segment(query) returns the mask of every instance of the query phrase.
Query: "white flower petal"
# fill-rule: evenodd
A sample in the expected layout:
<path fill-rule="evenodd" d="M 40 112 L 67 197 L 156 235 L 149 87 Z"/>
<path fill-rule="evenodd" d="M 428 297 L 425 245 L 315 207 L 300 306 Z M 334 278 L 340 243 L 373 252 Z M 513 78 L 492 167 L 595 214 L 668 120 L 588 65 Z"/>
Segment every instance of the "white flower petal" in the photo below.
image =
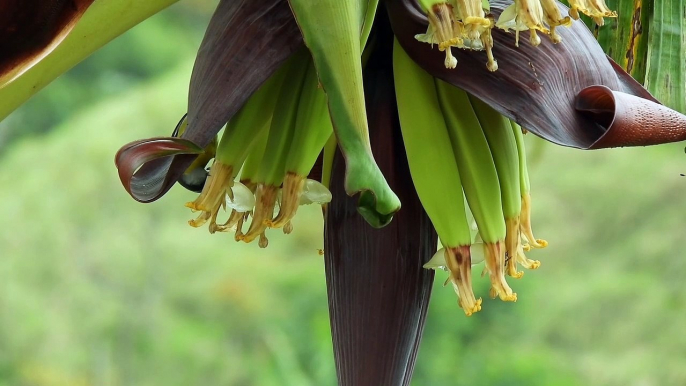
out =
<path fill-rule="evenodd" d="M 471 260 L 471 264 L 474 265 L 478 264 L 484 261 L 485 253 L 485 246 L 481 240 L 480 236 L 478 234 L 476 238 L 480 240 L 472 245 L 471 244 L 470 250 Z"/>
<path fill-rule="evenodd" d="M 234 182 L 234 186 L 231 188 L 233 195 L 233 200 L 227 196 L 226 204 L 230 208 L 238 212 L 246 212 L 250 211 L 254 208 L 255 204 L 255 197 L 253 193 L 243 184 L 239 182 Z"/>
<path fill-rule="evenodd" d="M 324 204 L 330 202 L 332 198 L 332 194 L 324 185 L 317 181 L 309 179 L 307 179 L 304 184 L 302 193 L 300 197 L 300 205 L 306 205 L 314 203 L 319 204 Z"/>
<path fill-rule="evenodd" d="M 427 269 L 442 270 L 447 270 L 445 258 L 445 248 L 441 248 L 436 252 L 428 262 L 423 265 L 423 268 Z"/>
<path fill-rule="evenodd" d="M 506 32 L 510 29 L 514 29 L 516 25 L 516 21 L 515 21 L 517 14 L 515 4 L 513 3 L 504 9 L 496 23 L 496 27 L 500 28 L 506 31 Z"/>

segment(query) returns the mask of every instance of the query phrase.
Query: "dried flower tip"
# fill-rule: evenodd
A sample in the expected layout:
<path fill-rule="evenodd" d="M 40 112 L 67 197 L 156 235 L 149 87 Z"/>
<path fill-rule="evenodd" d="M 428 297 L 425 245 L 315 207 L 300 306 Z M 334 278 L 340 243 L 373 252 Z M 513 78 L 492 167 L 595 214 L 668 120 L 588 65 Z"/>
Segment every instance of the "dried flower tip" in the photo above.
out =
<path fill-rule="evenodd" d="M 556 44 L 561 42 L 561 37 L 556 33 L 555 28 L 561 26 L 567 27 L 571 25 L 571 20 L 569 16 L 562 17 L 561 13 L 556 0 L 540 0 L 545 15 L 545 19 L 547 24 L 550 28 L 550 37 L 552 42 Z"/>
<path fill-rule="evenodd" d="M 515 0 L 515 2 L 504 10 L 496 23 L 496 27 L 503 29 L 507 32 L 511 29 L 515 30 L 516 39 L 515 44 L 518 48 L 519 36 L 519 32 L 529 30 L 530 32 L 530 44 L 537 47 L 540 43 L 540 38 L 537 34 L 537 30 L 547 34 L 550 32 L 543 24 L 544 15 L 542 7 L 539 0 Z"/>
<path fill-rule="evenodd" d="M 262 232 L 259 236 L 258 246 L 261 248 L 266 248 L 268 245 L 268 240 L 265 234 L 265 232 Z"/>
<path fill-rule="evenodd" d="M 474 313 L 480 311 L 482 302 L 481 298 L 476 299 L 473 290 L 471 280 L 471 265 L 470 250 L 469 246 L 459 246 L 461 247 L 447 248 L 443 249 L 444 260 L 450 274 L 450 280 L 456 293 L 458 294 L 458 303 L 465 313 L 466 316 L 470 316 Z"/>
<path fill-rule="evenodd" d="M 280 209 L 278 215 L 273 220 L 268 219 L 266 225 L 271 228 L 281 228 L 295 216 L 300 202 L 300 199 L 305 181 L 305 177 L 289 172 L 284 179 L 283 186 L 281 193 Z"/>
<path fill-rule="evenodd" d="M 517 295 L 512 290 L 507 283 L 504 276 L 505 258 L 505 249 L 503 240 L 496 243 L 485 243 L 485 264 L 491 283 L 491 297 L 499 296 L 502 301 L 517 301 Z"/>
<path fill-rule="evenodd" d="M 332 197 L 331 193 L 324 185 L 317 181 L 289 172 L 284 179 L 283 187 L 281 191 L 280 208 L 278 215 L 272 220 L 268 220 L 266 224 L 272 228 L 278 228 L 285 227 L 296 214 L 297 210 L 300 205 L 318 204 L 322 205 L 331 201 Z M 284 233 L 290 233 L 284 229 Z"/>
<path fill-rule="evenodd" d="M 489 29 L 493 26 L 490 19 L 486 18 L 483 8 L 481 0 L 457 0 L 456 2 L 455 15 L 456 19 L 462 22 L 463 28 L 463 33 L 465 37 L 471 40 L 478 40 L 485 29 Z"/>
<path fill-rule="evenodd" d="M 522 235 L 527 241 L 529 246 L 535 248 L 545 248 L 548 244 L 546 240 L 540 239 L 536 239 L 533 234 L 531 223 L 531 198 L 529 194 L 523 194 L 522 197 L 522 207 L 520 215 L 520 230 Z"/>
<path fill-rule="evenodd" d="M 437 3 L 428 8 L 428 15 L 429 25 L 426 34 L 415 35 L 415 38 L 419 41 L 431 44 L 438 44 L 440 51 L 445 51 L 446 55 L 444 63 L 446 67 L 450 69 L 455 68 L 457 64 L 457 60 L 452 54 L 451 47 L 460 47 L 463 43 L 460 38 L 458 33 L 455 32 L 456 21 L 454 17 L 452 4 L 444 3 Z"/>
<path fill-rule="evenodd" d="M 517 257 L 518 249 L 521 248 L 520 228 L 519 217 L 512 218 L 506 219 L 506 236 L 505 240 L 506 254 L 506 269 L 507 275 L 517 279 L 521 278 L 525 273 L 517 270 Z"/>
<path fill-rule="evenodd" d="M 541 263 L 537 260 L 531 260 L 525 255 L 523 245 L 522 247 L 521 242 L 517 249 L 516 257 L 517 263 L 526 269 L 532 270 L 540 268 Z"/>
<path fill-rule="evenodd" d="M 212 234 L 222 228 L 216 224 L 216 219 L 220 208 L 224 208 L 228 205 L 234 209 L 244 212 L 251 210 L 254 205 L 255 201 L 254 197 L 250 191 L 240 183 L 234 182 L 235 173 L 233 166 L 224 164 L 216 160 L 210 170 L 209 175 L 201 193 L 195 201 L 186 203 L 186 207 L 190 208 L 193 212 L 201 211 L 200 215 L 195 219 L 188 222 L 192 227 L 200 227 L 210 219 L 210 224 L 209 229 Z"/>
<path fill-rule="evenodd" d="M 235 233 L 234 238 L 237 242 L 242 240 L 244 235 L 242 229 L 244 222 L 246 222 L 248 218 L 249 214 L 250 213 L 244 213 L 239 219 L 236 225 L 236 229 Z"/>
<path fill-rule="evenodd" d="M 259 184 L 256 191 L 256 205 L 253 213 L 253 217 L 248 231 L 238 239 L 247 243 L 251 242 L 266 230 L 268 221 L 272 220 L 277 198 L 279 191 L 279 187 L 272 185 Z"/>
<path fill-rule="evenodd" d="M 579 12 L 591 17 L 598 26 L 604 26 L 604 17 L 617 17 L 617 13 L 609 9 L 603 0 L 569 0 L 570 7 L 569 14 L 573 19 L 578 20 L 579 18 Z"/>

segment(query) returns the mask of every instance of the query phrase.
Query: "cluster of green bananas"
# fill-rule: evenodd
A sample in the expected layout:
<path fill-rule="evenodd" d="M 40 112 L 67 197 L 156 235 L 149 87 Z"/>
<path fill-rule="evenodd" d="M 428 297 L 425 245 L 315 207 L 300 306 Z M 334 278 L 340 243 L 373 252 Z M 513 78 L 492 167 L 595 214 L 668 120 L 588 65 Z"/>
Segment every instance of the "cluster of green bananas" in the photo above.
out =
<path fill-rule="evenodd" d="M 492 52 L 494 43 L 491 31 L 495 26 L 505 31 L 515 30 L 515 45 L 519 47 L 519 32 L 530 31 L 530 45 L 537 46 L 542 42 L 537 32 L 548 35 L 553 43 L 561 43 L 562 37 L 555 31 L 556 27 L 571 25 L 572 19 L 579 19 L 579 12 L 588 15 L 601 27 L 604 23 L 604 17 L 617 17 L 617 14 L 609 9 L 603 0 L 570 0 L 569 16 L 563 16 L 556 0 L 516 0 L 504 10 L 496 22 L 490 13 L 488 1 L 476 0 L 420 0 L 419 3 L 428 16 L 429 24 L 426 34 L 416 35 L 417 40 L 431 44 L 437 44 L 440 51 L 445 51 L 446 55 L 445 64 L 446 68 L 455 68 L 458 62 L 451 52 L 451 47 L 473 50 L 485 50 L 488 58 L 486 65 L 490 71 L 496 71 L 498 66 Z"/>
<path fill-rule="evenodd" d="M 201 192 L 196 200 L 185 205 L 192 210 L 200 213 L 197 218 L 189 221 L 190 226 L 199 227 L 209 221 L 209 233 L 235 231 L 235 241 L 251 242 L 259 237 L 259 247 L 266 247 L 269 242 L 264 232 L 269 228 L 282 228 L 284 233 L 292 232 L 291 222 L 300 204 L 323 204 L 331 201 L 331 195 L 327 188 L 319 182 L 307 178 L 325 144 L 333 133 L 324 91 L 319 86 L 315 67 L 305 49 L 296 54 L 250 97 L 246 103 L 228 123 L 218 144 L 210 144 L 186 171 L 180 181 L 186 188 Z M 216 221 L 219 211 L 228 207 L 231 211 L 227 221 L 221 225 Z M 183 133 L 186 119 L 182 120 L 174 134 L 178 136 Z M 214 161 L 208 173 L 204 169 L 212 157 Z"/>
<path fill-rule="evenodd" d="M 505 274 L 519 279 L 524 273 L 518 270 L 518 264 L 528 269 L 538 268 L 539 262 L 527 258 L 524 253 L 528 248 L 544 248 L 548 243 L 534 238 L 531 229 L 529 183 L 521 128 L 496 112 L 483 102 L 461 90 L 431 76 L 411 60 L 396 40 L 393 54 L 396 94 L 403 138 L 412 177 L 417 193 L 439 236 L 443 247 L 425 267 L 447 269 L 452 283 L 459 297 L 459 304 L 468 316 L 481 309 L 481 299 L 474 296 L 471 283 L 471 266 L 483 259 L 491 284 L 490 296 L 506 301 L 516 301 L 517 297 L 505 280 Z M 473 229 L 468 218 L 472 216 L 477 226 Z"/>

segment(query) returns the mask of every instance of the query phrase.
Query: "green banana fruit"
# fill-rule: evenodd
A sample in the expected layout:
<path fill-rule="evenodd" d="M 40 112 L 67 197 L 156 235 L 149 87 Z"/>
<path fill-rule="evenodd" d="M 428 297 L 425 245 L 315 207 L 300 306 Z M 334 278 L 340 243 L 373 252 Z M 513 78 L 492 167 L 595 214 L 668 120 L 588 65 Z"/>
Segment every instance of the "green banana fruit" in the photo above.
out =
<path fill-rule="evenodd" d="M 470 247 L 472 240 L 464 205 L 460 175 L 451 144 L 450 135 L 441 111 L 433 78 L 410 59 L 396 40 L 393 52 L 393 67 L 396 95 L 403 139 L 412 179 L 420 200 L 440 238 L 443 248 L 443 266 L 447 266 L 450 273 L 450 279 L 459 298 L 459 304 L 467 316 L 480 310 L 482 300 L 474 297 L 471 281 L 471 262 Z"/>
<path fill-rule="evenodd" d="M 295 130 L 299 101 L 308 67 L 309 57 L 307 51 L 303 49 L 294 55 L 291 62 L 286 66 L 285 78 L 278 93 L 277 102 L 271 122 L 265 152 L 255 179 L 257 184 L 256 193 L 256 204 L 250 226 L 246 233 L 240 236 L 240 241 L 249 242 L 260 236 L 259 247 L 267 247 L 268 241 L 264 233 L 272 219 L 280 187 L 283 181 L 285 172 L 285 165 L 289 152 Z"/>
<path fill-rule="evenodd" d="M 305 43 L 310 50 L 322 85 L 327 95 L 327 101 L 341 151 L 345 156 L 347 168 L 345 186 L 346 191 L 350 196 L 361 192 L 358 204 L 359 213 L 373 226 L 382 227 L 390 221 L 393 213 L 400 209 L 400 200 L 391 190 L 373 158 L 369 141 L 366 113 L 362 83 L 362 68 L 361 59 L 363 32 L 370 24 L 365 22 L 370 12 L 370 7 L 376 7 L 376 1 L 354 0 L 341 1 L 337 0 L 288 0 L 302 33 Z"/>
<path fill-rule="evenodd" d="M 285 165 L 286 174 L 283 184 L 280 210 L 277 216 L 268 225 L 273 228 L 282 228 L 295 216 L 301 201 L 322 203 L 330 201 L 331 196 L 327 189 L 317 181 L 306 180 L 325 144 L 334 131 L 329 115 L 325 92 L 319 87 L 316 70 L 312 62 L 308 69 L 299 102 L 293 137 Z M 324 202 L 320 202 L 323 197 Z"/>
<path fill-rule="evenodd" d="M 526 158 L 526 153 L 523 135 L 523 129 L 514 122 L 510 121 L 516 141 L 519 158 L 520 182 L 522 209 L 520 217 L 520 230 L 523 237 L 528 242 L 528 246 L 534 248 L 543 248 L 548 245 L 547 241 L 540 239 L 536 239 L 533 234 L 531 223 L 531 207 L 530 184 Z"/>
<path fill-rule="evenodd" d="M 499 179 L 506 229 L 505 245 L 506 249 L 506 271 L 509 276 L 519 278 L 523 277 L 523 272 L 517 271 L 517 256 L 521 243 L 520 228 L 521 201 L 519 155 L 516 140 L 509 120 L 494 110 L 484 102 L 470 95 L 469 97 L 475 112 L 478 118 L 489 145 Z M 541 262 L 529 266 L 529 268 L 538 268 Z"/>
<path fill-rule="evenodd" d="M 504 276 L 505 254 L 504 242 L 506 235 L 506 229 L 498 176 L 488 143 L 466 92 L 437 79 L 436 84 L 440 104 L 449 132 L 465 195 L 479 229 L 479 233 L 484 242 L 486 267 L 491 281 L 491 297 L 498 296 L 505 301 L 516 301 L 517 297 L 507 283 Z"/>
<path fill-rule="evenodd" d="M 188 223 L 194 227 L 200 227 L 210 219 L 209 229 L 210 233 L 224 231 L 230 227 L 231 218 L 224 224 L 218 226 L 216 219 L 220 208 L 225 208 L 228 204 L 233 210 L 245 212 L 251 209 L 255 201 L 251 191 L 243 185 L 234 181 L 253 144 L 259 136 L 260 132 L 266 129 L 271 119 L 271 113 L 274 109 L 278 93 L 285 75 L 285 71 L 279 70 L 266 81 L 248 100 L 245 104 L 227 125 L 217 148 L 214 162 L 210 170 L 208 179 L 201 193 L 195 201 L 186 204 L 193 212 L 200 211 L 200 215 Z"/>

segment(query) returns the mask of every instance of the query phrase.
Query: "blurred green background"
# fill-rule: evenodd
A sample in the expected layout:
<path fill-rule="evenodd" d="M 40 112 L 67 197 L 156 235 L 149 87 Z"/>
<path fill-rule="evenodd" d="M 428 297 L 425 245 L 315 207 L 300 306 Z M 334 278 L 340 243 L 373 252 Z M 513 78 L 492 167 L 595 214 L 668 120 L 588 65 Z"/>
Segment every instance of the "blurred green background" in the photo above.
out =
<path fill-rule="evenodd" d="M 322 257 L 316 251 L 323 247 L 321 211 L 311 206 L 301 210 L 294 222 L 295 231 L 286 237 L 274 231 L 267 250 L 234 242 L 229 234 L 211 234 L 185 224 L 193 215 L 182 205 L 196 196 L 179 188 L 149 206 L 133 202 L 120 185 L 112 157 L 122 144 L 138 138 L 169 134 L 184 111 L 192 61 L 215 2 L 208 0 L 185 0 L 138 26 L 67 73 L 0 124 L 0 217 L 5 224 L 0 234 L 0 386 L 229 385 L 335 385 Z M 488 283 L 475 272 L 477 296 L 485 297 L 483 311 L 470 318 L 464 317 L 451 288 L 442 288 L 446 274 L 438 273 L 413 385 L 686 385 L 686 303 L 684 242 L 686 225 L 686 163 L 682 144 L 645 148 L 585 152 L 542 144 L 529 134 L 535 232 L 550 242 L 550 247 L 530 254 L 544 265 L 511 283 L 520 300 L 513 305 L 487 299 Z"/>

